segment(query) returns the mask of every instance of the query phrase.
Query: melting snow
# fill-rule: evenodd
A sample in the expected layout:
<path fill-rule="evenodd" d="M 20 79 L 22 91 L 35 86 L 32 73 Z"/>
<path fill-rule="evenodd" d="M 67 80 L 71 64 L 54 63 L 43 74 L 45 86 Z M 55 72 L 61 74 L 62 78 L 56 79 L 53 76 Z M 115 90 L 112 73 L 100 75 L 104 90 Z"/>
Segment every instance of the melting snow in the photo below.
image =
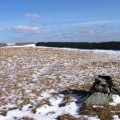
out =
<path fill-rule="evenodd" d="M 120 120 L 119 116 L 118 115 L 114 115 L 113 118 L 115 120 Z"/>
<path fill-rule="evenodd" d="M 78 111 L 77 113 L 78 107 L 75 102 L 68 103 L 67 105 L 63 107 L 59 107 L 59 105 L 62 101 L 63 100 L 63 96 L 60 95 L 54 98 L 54 95 L 52 98 L 51 95 L 49 93 L 45 92 L 44 91 L 41 95 L 44 99 L 46 98 L 50 98 L 49 101 L 52 104 L 50 105 L 46 104 L 41 106 L 42 107 L 38 107 L 36 110 L 36 111 L 35 115 L 31 110 L 32 110 L 32 105 L 28 104 L 29 105 L 25 105 L 20 109 L 15 109 L 8 111 L 6 116 L 0 116 L 0 120 L 11 120 L 22 119 L 24 117 L 34 118 L 36 120 L 55 120 L 58 116 L 63 114 L 67 114 L 67 113 L 72 115 L 74 116 L 78 115 Z"/>
<path fill-rule="evenodd" d="M 8 46 L 6 47 L 17 47 L 15 48 L 20 47 L 35 47 L 35 44 L 22 45 L 18 46 L 20 45 L 16 46 L 18 45 L 15 45 L 15 43 L 7 43 Z"/>
<path fill-rule="evenodd" d="M 39 100 L 45 99 L 51 97 L 51 95 L 49 93 L 45 92 L 41 93 L 41 95 L 42 96 L 38 97 L 38 101 Z"/>
<path fill-rule="evenodd" d="M 88 120 L 101 120 L 97 117 L 88 117 Z"/>
<path fill-rule="evenodd" d="M 6 120 L 6 117 L 1 115 L 0 116 L 0 120 Z"/>
<path fill-rule="evenodd" d="M 114 105 L 117 106 L 115 105 L 120 104 L 120 96 L 118 95 L 113 95 L 112 98 L 113 98 L 113 102 L 110 102 L 110 105 Z"/>

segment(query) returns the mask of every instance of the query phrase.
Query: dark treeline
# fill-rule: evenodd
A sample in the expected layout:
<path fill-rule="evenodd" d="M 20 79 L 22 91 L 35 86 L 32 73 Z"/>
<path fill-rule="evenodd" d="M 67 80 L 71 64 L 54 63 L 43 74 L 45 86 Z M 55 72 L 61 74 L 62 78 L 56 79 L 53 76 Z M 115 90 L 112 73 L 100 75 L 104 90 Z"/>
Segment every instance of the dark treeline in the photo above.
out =
<path fill-rule="evenodd" d="M 71 48 L 86 49 L 98 49 L 113 50 L 120 50 L 120 42 L 106 42 L 94 43 L 80 42 L 39 42 L 35 44 L 37 45 L 35 46 L 41 46 L 52 47 L 67 48 Z"/>

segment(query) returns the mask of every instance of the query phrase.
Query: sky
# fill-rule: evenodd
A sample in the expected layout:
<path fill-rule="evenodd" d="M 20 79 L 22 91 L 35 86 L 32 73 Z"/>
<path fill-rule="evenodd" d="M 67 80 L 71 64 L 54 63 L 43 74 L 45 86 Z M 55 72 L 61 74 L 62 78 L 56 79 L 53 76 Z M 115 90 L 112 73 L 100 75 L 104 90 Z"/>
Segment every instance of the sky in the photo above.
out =
<path fill-rule="evenodd" d="M 0 42 L 5 42 L 9 43 L 18 42 L 41 42 L 39 41 L 46 42 L 54 41 L 69 42 L 93 42 L 116 41 L 120 41 L 120 0 L 0 0 Z"/>

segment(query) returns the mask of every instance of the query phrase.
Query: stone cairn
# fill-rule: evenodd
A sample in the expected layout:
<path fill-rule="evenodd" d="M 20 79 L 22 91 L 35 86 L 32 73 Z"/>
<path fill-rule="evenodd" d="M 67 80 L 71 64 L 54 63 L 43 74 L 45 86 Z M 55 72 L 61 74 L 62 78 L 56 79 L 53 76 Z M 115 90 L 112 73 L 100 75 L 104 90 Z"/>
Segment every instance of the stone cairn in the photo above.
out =
<path fill-rule="evenodd" d="M 95 79 L 95 83 L 94 81 L 93 85 L 90 90 L 90 95 L 85 101 L 86 104 L 101 105 L 108 105 L 109 103 L 112 99 L 111 95 L 114 94 L 120 95 L 120 91 L 117 86 L 113 84 L 113 81 L 111 77 L 109 76 L 98 75 Z"/>

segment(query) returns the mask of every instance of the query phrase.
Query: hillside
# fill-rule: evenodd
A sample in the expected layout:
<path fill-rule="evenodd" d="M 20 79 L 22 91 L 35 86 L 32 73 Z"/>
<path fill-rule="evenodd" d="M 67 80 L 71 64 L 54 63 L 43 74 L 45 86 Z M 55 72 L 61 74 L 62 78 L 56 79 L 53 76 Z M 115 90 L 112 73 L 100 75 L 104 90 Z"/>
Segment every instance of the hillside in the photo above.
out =
<path fill-rule="evenodd" d="M 120 51 L 88 50 L 66 49 L 55 48 L 24 46 L 26 47 L 4 47 L 0 48 L 0 90 L 0 120 L 55 120 L 61 115 L 68 114 L 73 116 L 75 118 L 69 120 L 77 119 L 76 120 L 88 120 L 99 120 L 98 116 L 90 116 L 80 115 L 78 111 L 81 104 L 76 103 L 77 99 L 73 96 L 68 96 L 68 98 L 64 97 L 66 96 L 58 93 L 61 91 L 72 89 L 79 90 L 89 90 L 94 80 L 95 75 L 102 74 L 109 75 L 114 79 L 115 84 L 120 85 Z M 66 99 L 67 99 L 68 103 L 64 106 L 60 108 L 60 104 Z M 60 120 L 65 120 L 64 118 Z"/>

